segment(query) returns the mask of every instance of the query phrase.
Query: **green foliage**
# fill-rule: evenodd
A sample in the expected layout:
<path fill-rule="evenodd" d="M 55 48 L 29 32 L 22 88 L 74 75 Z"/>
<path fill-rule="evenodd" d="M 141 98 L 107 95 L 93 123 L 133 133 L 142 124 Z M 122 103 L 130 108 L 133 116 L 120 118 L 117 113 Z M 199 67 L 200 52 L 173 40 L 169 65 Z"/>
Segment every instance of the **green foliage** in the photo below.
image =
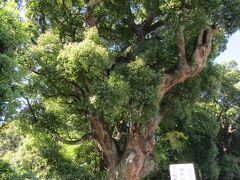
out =
<path fill-rule="evenodd" d="M 221 169 L 221 171 L 220 178 L 223 179 L 229 180 L 238 179 L 240 178 L 240 168 L 236 159 L 236 158 L 230 155 L 225 155 L 220 165 Z"/>
<path fill-rule="evenodd" d="M 12 168 L 11 168 L 10 164 L 5 161 L 4 161 L 0 159 L 0 178 L 4 180 L 6 180 L 16 178 L 16 174 Z"/>
<path fill-rule="evenodd" d="M 183 150 L 184 142 L 185 141 L 188 139 L 186 135 L 183 134 L 185 133 L 175 131 L 171 131 L 166 134 L 166 137 L 163 137 L 163 144 L 165 140 L 167 142 L 168 142 L 170 146 L 171 150 L 176 151 L 179 153 L 180 152 Z"/>
<path fill-rule="evenodd" d="M 136 121 L 136 120 L 145 121 L 157 113 L 158 109 L 158 101 L 159 97 L 157 95 L 157 88 L 156 73 L 152 70 L 144 63 L 142 59 L 138 59 L 134 62 L 129 64 L 126 69 L 125 75 L 129 83 L 130 89 L 130 102 L 131 100 L 130 107 L 134 111 L 130 112 L 131 116 L 131 120 Z"/>
<path fill-rule="evenodd" d="M 217 161 L 218 150 L 216 144 L 215 144 L 217 140 L 217 136 L 219 132 L 219 126 L 214 116 L 205 110 L 198 108 L 196 113 L 195 111 L 192 116 L 192 121 L 187 125 L 186 129 L 188 133 L 189 137 L 189 141 L 187 146 L 186 149 L 186 158 L 194 162 L 199 165 L 202 172 L 203 178 L 217 179 L 219 175 L 219 170 Z"/>
<path fill-rule="evenodd" d="M 5 147 L 1 147 L 1 151 L 4 156 L 2 157 L 0 170 L 4 172 L 1 173 L 1 178 L 10 179 L 10 178 L 23 179 L 29 178 L 30 179 L 40 179 L 45 178 L 56 179 L 89 178 L 95 178 L 99 176 L 104 176 L 103 172 L 100 173 L 99 165 L 100 161 L 99 155 L 95 150 L 94 146 L 91 142 L 87 142 L 83 144 L 76 146 L 71 146 L 67 145 L 59 144 L 50 137 L 43 133 L 38 133 L 36 137 L 28 135 L 18 140 L 18 131 L 11 126 L 10 126 L 1 133 L 7 134 L 12 141 L 5 141 L 3 145 Z M 11 166 L 3 160 L 7 159 L 11 164 Z"/>
<path fill-rule="evenodd" d="M 99 45 L 98 45 L 93 41 L 89 39 L 85 39 L 85 40 L 78 44 L 70 44 L 66 46 L 64 50 L 60 52 L 59 59 L 60 63 L 58 64 L 57 69 L 59 69 L 59 71 L 63 71 L 63 75 L 67 77 L 70 80 L 77 80 L 77 81 L 84 75 L 88 77 L 84 80 L 92 82 L 94 87 L 94 85 L 99 83 L 99 80 L 102 80 L 102 74 L 103 70 L 107 68 L 109 65 L 108 58 L 108 54 L 107 50 L 103 47 Z"/>
<path fill-rule="evenodd" d="M 24 32 L 25 28 L 25 23 L 21 22 L 18 16 L 18 10 L 16 5 L 13 1 L 9 1 L 4 4 L 1 1 L 0 6 L 0 121 L 6 119 L 12 115 L 15 109 L 15 105 L 17 105 L 12 102 L 17 95 L 16 86 L 17 82 L 19 79 L 19 74 L 16 63 L 15 54 L 16 49 L 20 49 L 20 46 L 24 46 L 24 41 L 26 37 L 26 32 Z"/>
<path fill-rule="evenodd" d="M 0 33 L 0 38 L 1 48 L 0 53 L 13 52 L 23 41 L 23 40 L 26 36 L 25 32 L 24 31 L 24 23 L 20 21 L 19 14 L 19 12 L 17 6 L 14 2 L 15 1 L 9 1 L 5 3 L 5 4 L 1 2 L 0 5 L 0 10 L 1 8 L 0 15 L 0 20 L 1 24 Z"/>
<path fill-rule="evenodd" d="M 26 16 L 32 20 L 34 28 L 33 30 L 36 35 L 45 32 L 49 27 L 59 34 L 62 42 L 77 41 L 81 40 L 83 36 L 84 26 L 84 19 L 83 14 L 85 6 L 83 0 L 79 0 L 73 1 L 69 0 L 61 1 L 62 0 L 52 1 L 50 0 L 46 1 L 30 0 L 32 1 L 27 1 L 26 6 Z M 48 20 L 46 23 L 46 19 Z"/>

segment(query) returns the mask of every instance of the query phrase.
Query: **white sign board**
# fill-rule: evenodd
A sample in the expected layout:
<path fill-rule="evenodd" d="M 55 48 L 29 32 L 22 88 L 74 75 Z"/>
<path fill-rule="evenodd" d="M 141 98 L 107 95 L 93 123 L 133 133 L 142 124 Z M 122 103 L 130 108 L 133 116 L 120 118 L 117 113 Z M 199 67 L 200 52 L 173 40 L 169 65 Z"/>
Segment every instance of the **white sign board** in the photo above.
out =
<path fill-rule="evenodd" d="M 170 165 L 170 172 L 171 180 L 196 180 L 195 172 L 194 169 L 194 165 L 189 163 L 190 164 L 174 164 Z"/>

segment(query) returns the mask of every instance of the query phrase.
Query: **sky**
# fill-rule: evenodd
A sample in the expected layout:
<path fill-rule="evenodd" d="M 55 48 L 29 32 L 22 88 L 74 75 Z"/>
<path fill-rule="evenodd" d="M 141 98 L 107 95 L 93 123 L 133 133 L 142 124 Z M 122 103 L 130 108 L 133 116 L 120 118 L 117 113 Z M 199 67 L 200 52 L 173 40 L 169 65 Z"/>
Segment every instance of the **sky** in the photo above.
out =
<path fill-rule="evenodd" d="M 235 60 L 238 64 L 239 68 L 240 66 L 240 31 L 237 31 L 237 32 L 233 34 L 233 35 L 229 37 L 226 50 L 219 55 L 216 59 L 215 62 L 220 63 L 223 61 Z"/>

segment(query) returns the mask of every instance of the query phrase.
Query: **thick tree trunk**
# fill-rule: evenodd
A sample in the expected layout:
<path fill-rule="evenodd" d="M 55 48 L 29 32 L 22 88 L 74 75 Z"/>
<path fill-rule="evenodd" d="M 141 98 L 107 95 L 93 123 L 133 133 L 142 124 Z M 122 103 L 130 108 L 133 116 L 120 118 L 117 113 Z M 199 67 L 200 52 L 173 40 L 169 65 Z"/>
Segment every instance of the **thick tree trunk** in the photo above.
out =
<path fill-rule="evenodd" d="M 114 168 L 110 172 L 111 176 L 110 177 L 111 180 L 119 180 L 117 179 L 126 180 L 137 180 L 142 178 L 149 174 L 153 170 L 155 166 L 155 162 L 152 154 L 154 150 L 155 146 L 155 137 L 154 135 L 158 124 L 159 124 L 167 110 L 159 115 L 151 119 L 148 123 L 144 124 L 131 124 L 128 131 L 127 139 L 125 145 L 124 153 L 120 156 L 118 156 L 118 162 Z"/>
<path fill-rule="evenodd" d="M 111 170 L 110 175 L 111 173 L 110 179 L 113 180 L 119 180 L 117 179 L 126 180 L 138 180 L 147 175 L 154 167 L 154 162 L 152 158 L 151 159 L 151 155 L 155 146 L 155 139 L 150 137 L 148 138 L 144 132 L 143 133 L 144 129 L 142 126 L 137 125 L 133 125 L 129 130 L 128 134 L 127 143 L 126 141 L 125 151 L 121 157 L 120 156 L 119 163 Z"/>

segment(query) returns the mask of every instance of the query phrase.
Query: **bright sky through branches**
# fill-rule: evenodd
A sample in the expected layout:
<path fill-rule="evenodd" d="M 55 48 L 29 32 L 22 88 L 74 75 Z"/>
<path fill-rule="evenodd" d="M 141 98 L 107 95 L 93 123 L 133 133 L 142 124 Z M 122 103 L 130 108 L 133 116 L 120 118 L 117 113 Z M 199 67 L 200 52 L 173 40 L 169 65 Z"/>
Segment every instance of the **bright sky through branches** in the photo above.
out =
<path fill-rule="evenodd" d="M 240 31 L 239 31 L 235 33 L 229 38 L 229 40 L 228 41 L 226 50 L 222 53 L 216 58 L 215 62 L 220 63 L 223 61 L 235 60 L 238 64 L 239 67 L 240 65 Z"/>

